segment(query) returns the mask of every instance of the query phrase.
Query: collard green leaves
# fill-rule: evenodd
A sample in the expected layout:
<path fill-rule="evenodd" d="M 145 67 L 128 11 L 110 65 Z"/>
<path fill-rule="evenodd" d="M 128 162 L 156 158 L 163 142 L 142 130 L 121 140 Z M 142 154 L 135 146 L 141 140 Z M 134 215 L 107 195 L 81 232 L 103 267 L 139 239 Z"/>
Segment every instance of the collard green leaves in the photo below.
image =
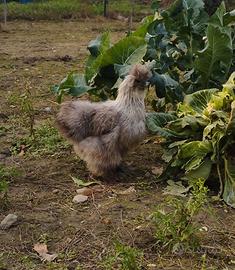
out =
<path fill-rule="evenodd" d="M 178 172 L 184 173 L 183 179 L 189 180 L 201 178 L 211 178 L 215 181 L 216 179 L 221 182 L 221 189 L 224 201 L 235 208 L 235 112 L 235 73 L 233 73 L 225 84 L 223 90 L 213 89 L 202 90 L 190 95 L 186 96 L 183 103 L 178 105 L 177 117 L 171 117 L 171 114 L 152 113 L 147 116 L 147 127 L 153 133 L 166 138 L 166 151 L 164 155 L 168 162 L 167 170 L 172 170 L 172 168 L 178 168 Z M 165 171 L 162 176 L 169 175 Z M 214 172 L 220 172 L 219 174 Z"/>
<path fill-rule="evenodd" d="M 196 92 L 199 89 L 216 87 L 214 88 L 220 88 L 225 81 L 230 71 L 234 68 L 235 64 L 233 55 L 235 50 L 234 39 L 234 35 L 232 32 L 232 26 L 235 22 L 234 17 L 234 11 L 226 12 L 224 4 L 221 5 L 213 16 L 209 17 L 205 11 L 204 0 L 176 0 L 168 9 L 164 10 L 159 9 L 156 0 L 153 5 L 154 11 L 158 7 L 156 15 L 146 16 L 137 29 L 113 45 L 110 42 L 110 37 L 108 31 L 102 34 L 88 44 L 89 55 L 86 62 L 84 76 L 88 87 L 84 88 L 84 84 L 80 86 L 84 91 L 74 91 L 70 90 L 62 91 L 54 91 L 62 98 L 63 93 L 72 94 L 76 94 L 86 93 L 85 89 L 91 94 L 103 99 L 110 97 L 115 97 L 117 89 L 121 81 L 128 72 L 131 65 L 138 63 L 144 59 L 146 62 L 155 60 L 155 64 L 153 68 L 153 77 L 150 82 L 155 88 L 157 97 L 161 98 L 161 100 L 152 100 L 153 108 L 158 111 L 166 107 L 165 105 L 169 103 L 174 104 L 183 100 L 184 95 Z M 63 90 L 63 86 L 58 86 Z M 92 91 L 88 90 L 92 87 Z"/>
<path fill-rule="evenodd" d="M 161 12 L 159 16 L 150 25 L 148 31 L 148 47 L 145 59 L 155 59 L 157 63 L 155 67 L 155 71 L 159 78 L 155 80 L 156 93 L 159 98 L 165 98 L 165 103 L 172 103 L 181 101 L 183 95 L 195 92 L 199 89 L 216 87 L 220 87 L 225 81 L 231 69 L 233 56 L 233 48 L 232 44 L 233 38 L 231 25 L 234 20 L 233 12 L 226 13 L 224 4 L 221 5 L 213 16 L 209 18 L 204 9 L 204 2 L 201 0 L 194 1 L 190 0 L 178 0 L 173 3 L 170 8 Z M 162 80 L 159 76 L 167 76 L 172 80 L 177 82 L 173 89 L 166 91 Z"/>
<path fill-rule="evenodd" d="M 57 95 L 57 99 L 58 103 L 61 103 L 62 97 L 65 94 L 69 94 L 73 96 L 80 96 L 88 91 L 92 89 L 92 87 L 88 85 L 87 84 L 85 78 L 83 74 L 70 73 L 70 74 L 61 81 L 60 85 L 56 85 L 52 87 L 52 91 Z"/>
<path fill-rule="evenodd" d="M 195 62 L 195 68 L 199 73 L 201 85 L 203 87 L 207 87 L 214 83 L 212 81 L 218 81 L 223 82 L 229 72 L 232 61 L 233 54 L 232 41 L 231 31 L 231 27 L 224 25 L 223 17 L 225 13 L 225 8 L 223 4 L 222 4 L 214 15 L 210 18 L 208 27 L 206 31 L 207 41 L 205 48 L 197 54 L 198 57 Z"/>

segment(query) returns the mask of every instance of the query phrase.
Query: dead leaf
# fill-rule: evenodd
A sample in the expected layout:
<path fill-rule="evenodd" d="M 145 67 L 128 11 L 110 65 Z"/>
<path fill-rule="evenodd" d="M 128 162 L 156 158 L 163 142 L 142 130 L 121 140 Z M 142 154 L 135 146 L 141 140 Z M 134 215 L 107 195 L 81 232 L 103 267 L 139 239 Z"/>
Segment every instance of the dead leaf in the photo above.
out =
<path fill-rule="evenodd" d="M 20 151 L 18 155 L 19 156 L 21 157 L 25 155 L 26 146 L 24 145 L 20 145 Z"/>
<path fill-rule="evenodd" d="M 76 192 L 81 195 L 90 196 L 92 195 L 94 191 L 92 191 L 94 190 L 86 187 L 82 187 L 84 188 L 77 189 Z"/>
<path fill-rule="evenodd" d="M 88 200 L 88 196 L 83 195 L 79 194 L 77 195 L 73 198 L 73 202 L 76 203 L 80 203 L 84 202 Z"/>
<path fill-rule="evenodd" d="M 155 176 L 160 176 L 161 175 L 163 171 L 163 167 L 152 167 L 152 174 L 157 175 Z"/>
<path fill-rule="evenodd" d="M 183 185 L 181 181 L 176 182 L 171 180 L 169 180 L 168 182 L 167 180 L 168 186 L 164 189 L 163 194 L 166 195 L 171 195 L 184 197 L 186 196 L 188 191 L 190 190 L 191 186 L 186 187 L 184 186 Z"/>
<path fill-rule="evenodd" d="M 58 254 L 54 253 L 55 254 L 48 254 L 48 252 L 47 245 L 45 244 L 38 243 L 36 244 L 35 244 L 33 248 L 39 255 L 43 261 L 46 261 L 51 262 L 57 258 Z"/>
<path fill-rule="evenodd" d="M 146 144 L 152 141 L 151 140 L 149 137 L 149 139 L 145 139 L 142 144 Z"/>
<path fill-rule="evenodd" d="M 114 193 L 120 195 L 128 195 L 134 193 L 136 193 L 135 187 L 132 186 L 130 187 L 125 190 L 121 191 L 113 190 Z"/>

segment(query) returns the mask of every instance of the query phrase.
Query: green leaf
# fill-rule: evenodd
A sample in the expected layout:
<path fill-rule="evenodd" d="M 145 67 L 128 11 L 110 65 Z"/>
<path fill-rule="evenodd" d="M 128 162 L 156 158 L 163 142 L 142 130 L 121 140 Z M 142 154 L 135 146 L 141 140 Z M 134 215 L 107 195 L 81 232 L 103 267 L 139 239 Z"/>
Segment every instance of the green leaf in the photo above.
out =
<path fill-rule="evenodd" d="M 195 68 L 201 75 L 201 83 L 203 87 L 207 87 L 211 79 L 215 78 L 221 81 L 225 79 L 228 74 L 232 62 L 233 54 L 232 39 L 231 32 L 231 28 L 227 26 L 223 26 L 223 15 L 225 10 L 223 4 L 218 9 L 216 13 L 211 17 L 206 33 L 207 37 L 207 43 L 204 49 L 198 53 L 198 57 L 195 61 Z"/>
<path fill-rule="evenodd" d="M 200 178 L 207 180 L 209 178 L 211 171 L 212 166 L 212 162 L 211 160 L 207 158 L 200 164 L 200 166 L 193 170 L 188 171 L 182 178 L 184 180 L 190 180 L 188 181 L 194 180 L 198 180 Z"/>
<path fill-rule="evenodd" d="M 87 84 L 85 78 L 83 74 L 79 74 L 71 72 L 68 76 L 63 79 L 59 85 L 56 85 L 52 87 L 52 91 L 56 94 L 58 98 L 58 102 L 60 103 L 64 94 L 70 94 L 70 95 L 79 97 L 80 96 L 93 88 L 88 85 Z"/>
<path fill-rule="evenodd" d="M 186 187 L 183 185 L 181 181 L 175 182 L 171 180 L 168 180 L 167 183 L 168 184 L 166 188 L 163 190 L 163 194 L 165 195 L 169 195 L 185 197 L 192 186 L 190 185 Z"/>
<path fill-rule="evenodd" d="M 186 95 L 184 99 L 184 104 L 188 105 L 192 108 L 197 112 L 201 114 L 207 108 L 208 104 L 209 100 L 210 101 L 213 94 L 219 91 L 218 89 L 207 89 L 205 90 L 201 90 L 189 95 Z"/>
<path fill-rule="evenodd" d="M 167 113 L 148 113 L 146 119 L 146 124 L 149 131 L 154 134 L 157 134 L 164 137 L 165 138 L 179 137 L 179 135 L 175 132 L 169 129 L 163 127 L 168 123 L 177 119 L 177 117 L 171 114 Z"/>
<path fill-rule="evenodd" d="M 101 69 L 110 65 L 118 64 L 123 66 L 124 64 L 129 65 L 140 62 L 145 54 L 147 47 L 145 40 L 142 38 L 134 36 L 130 36 L 121 40 L 113 46 L 107 50 L 103 52 L 95 59 L 91 59 L 87 62 L 86 71 L 86 77 L 88 81 L 93 81 L 96 76 L 97 76 Z M 105 72 L 103 75 L 106 76 Z"/>
<path fill-rule="evenodd" d="M 92 56 L 96 57 L 100 54 L 104 53 L 107 49 L 109 49 L 111 45 L 110 42 L 110 37 L 108 32 L 106 32 L 101 35 L 100 35 L 95 39 L 90 41 L 87 47 L 91 55 Z"/>
<path fill-rule="evenodd" d="M 153 22 L 154 18 L 154 16 L 152 15 L 145 17 L 141 24 L 131 35 L 131 36 L 135 36 L 145 38 L 145 36 L 146 36 L 149 25 Z"/>
<path fill-rule="evenodd" d="M 230 76 L 228 80 L 223 86 L 223 93 L 224 91 L 227 95 L 227 93 L 232 96 L 233 100 L 235 100 L 235 72 L 233 72 Z"/>
<path fill-rule="evenodd" d="M 235 10 L 233 10 L 230 12 L 225 13 L 223 17 L 224 23 L 224 25 L 233 24 L 235 23 Z"/>
<path fill-rule="evenodd" d="M 178 82 L 173 79 L 167 74 L 159 74 L 155 72 L 153 72 L 153 75 L 150 81 L 151 85 L 155 85 L 156 93 L 159 98 L 163 98 L 164 97 L 166 98 L 166 102 L 170 102 L 173 103 L 177 101 L 182 101 L 183 99 L 183 92 Z"/>
<path fill-rule="evenodd" d="M 213 151 L 212 144 L 210 141 L 206 140 L 204 141 L 194 141 L 186 143 L 180 147 L 180 151 L 178 155 L 179 158 L 181 159 L 185 159 L 198 156 L 203 157 L 212 152 Z"/>
<path fill-rule="evenodd" d="M 71 176 L 71 177 L 74 182 L 74 183 L 80 187 L 86 187 L 91 185 L 100 184 L 98 181 L 85 182 L 84 180 L 79 179 L 76 177 Z"/>
<path fill-rule="evenodd" d="M 225 175 L 224 186 L 223 198 L 226 203 L 231 206 L 235 208 L 235 161 L 234 157 L 227 158 L 229 159 L 224 158 Z"/>

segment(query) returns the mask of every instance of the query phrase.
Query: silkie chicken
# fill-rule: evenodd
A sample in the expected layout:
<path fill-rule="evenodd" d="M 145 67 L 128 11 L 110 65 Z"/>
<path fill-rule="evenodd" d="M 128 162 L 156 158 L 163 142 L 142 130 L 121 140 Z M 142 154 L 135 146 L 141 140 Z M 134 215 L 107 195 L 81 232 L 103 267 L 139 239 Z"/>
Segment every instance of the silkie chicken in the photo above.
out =
<path fill-rule="evenodd" d="M 145 65 L 138 64 L 133 66 L 129 73 L 119 86 L 117 98 L 114 100 L 110 100 L 102 102 L 93 102 L 80 100 L 65 102 L 62 105 L 57 117 L 57 121 L 58 127 L 63 136 L 69 140 L 73 144 L 75 152 L 81 159 L 85 161 L 90 172 L 95 176 L 104 176 L 116 171 L 119 166 L 124 155 L 131 149 L 144 139 L 146 133 L 145 120 L 146 115 L 144 102 L 146 82 L 149 80 L 152 74 Z"/>

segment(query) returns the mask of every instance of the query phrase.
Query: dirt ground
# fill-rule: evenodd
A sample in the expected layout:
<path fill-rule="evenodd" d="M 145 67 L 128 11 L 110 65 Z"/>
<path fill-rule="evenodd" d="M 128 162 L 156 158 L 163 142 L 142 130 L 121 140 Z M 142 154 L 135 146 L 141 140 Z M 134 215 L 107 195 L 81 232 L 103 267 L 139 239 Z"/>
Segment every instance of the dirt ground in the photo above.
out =
<path fill-rule="evenodd" d="M 149 224 L 149 217 L 157 205 L 164 200 L 163 191 L 164 184 L 155 182 L 156 177 L 152 170 L 162 166 L 160 145 L 147 140 L 128 155 L 124 162 L 124 171 L 119 182 L 101 183 L 87 202 L 76 204 L 72 202 L 77 187 L 71 179 L 71 175 L 87 181 L 89 174 L 83 162 L 76 158 L 71 148 L 67 147 L 49 154 L 31 155 L 23 152 L 12 155 L 8 152 L 27 132 L 21 110 L 17 100 L 28 88 L 36 112 L 35 125 L 39 126 L 42 122 L 49 121 L 53 122 L 58 107 L 49 87 L 58 82 L 72 70 L 82 71 L 87 52 L 86 47 L 89 41 L 105 30 L 110 30 L 113 42 L 124 35 L 127 28 L 124 22 L 107 20 L 101 18 L 75 22 L 26 22 L 22 21 L 10 22 L 5 32 L 0 32 L 0 127 L 3 131 L 0 135 L 0 163 L 18 168 L 22 175 L 13 178 L 10 184 L 7 204 L 0 207 L 0 221 L 9 213 L 15 213 L 19 218 L 18 224 L 5 231 L 0 231 L 0 269 L 14 270 L 77 269 L 104 269 L 102 262 L 106 256 L 111 254 L 114 241 L 117 240 L 140 249 L 144 252 L 144 269 L 170 270 L 209 269 L 235 269 L 235 211 L 221 202 L 210 202 L 211 211 L 202 214 L 197 218 L 204 230 L 201 237 L 202 249 L 191 253 L 175 255 L 155 249 L 153 228 Z M 46 243 L 50 252 L 59 254 L 54 262 L 43 262 L 32 248 L 38 242 Z M 201 262 L 203 254 L 206 254 L 205 263 Z"/>

